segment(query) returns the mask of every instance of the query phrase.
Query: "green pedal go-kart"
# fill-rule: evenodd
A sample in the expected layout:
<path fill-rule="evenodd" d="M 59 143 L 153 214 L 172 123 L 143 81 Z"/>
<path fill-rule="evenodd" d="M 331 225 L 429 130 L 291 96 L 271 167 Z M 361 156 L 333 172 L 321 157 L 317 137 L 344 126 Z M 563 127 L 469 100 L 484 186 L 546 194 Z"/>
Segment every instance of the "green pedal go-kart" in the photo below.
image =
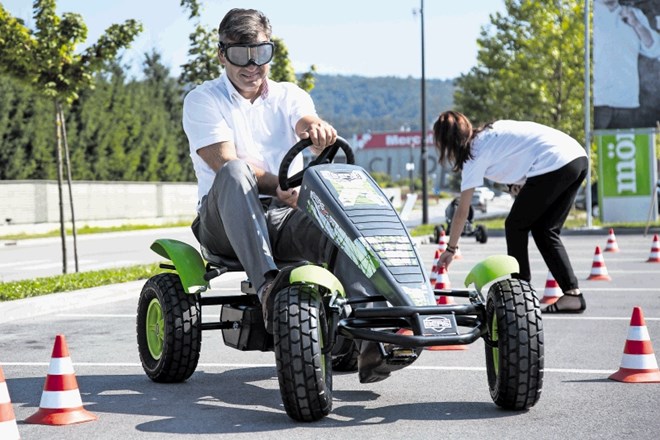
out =
<path fill-rule="evenodd" d="M 420 357 L 424 347 L 467 344 L 484 339 L 488 384 L 493 401 L 502 408 L 525 411 L 537 402 L 541 393 L 544 361 L 542 320 L 538 301 L 530 283 L 509 276 L 519 270 L 515 259 L 502 255 L 490 256 L 473 267 L 465 281 L 466 289 L 434 290 L 411 237 L 390 202 L 366 171 L 355 165 L 352 150 L 345 140 L 339 139 L 296 175 L 288 177 L 289 166 L 297 155 L 311 144 L 307 139 L 297 143 L 284 157 L 279 174 L 282 189 L 300 186 L 298 207 L 312 217 L 321 229 L 354 264 L 365 286 L 378 286 L 368 297 L 350 298 L 330 268 L 308 264 L 296 267 L 290 274 L 288 285 L 275 294 L 273 335 L 266 332 L 257 295 L 248 280 L 242 282 L 240 293 L 213 295 L 210 280 L 230 270 L 243 270 L 239 263 L 202 252 L 181 241 L 157 239 L 150 248 L 172 263 L 162 264 L 170 272 L 158 274 L 147 280 L 140 295 L 137 314 L 138 349 L 144 371 L 153 381 L 168 383 L 183 382 L 194 373 L 199 359 L 202 333 L 207 330 L 221 330 L 225 345 L 240 350 L 273 351 L 284 409 L 296 421 L 316 421 L 329 414 L 332 408 L 332 371 L 357 371 L 359 348 L 365 344 L 376 346 L 380 371 L 394 371 L 408 366 Z M 205 307 L 222 305 L 218 321 L 202 321 L 202 311 Z M 463 297 L 463 303 L 437 305 L 437 296 Z M 340 148 L 345 153 L 346 163 L 333 162 Z"/>

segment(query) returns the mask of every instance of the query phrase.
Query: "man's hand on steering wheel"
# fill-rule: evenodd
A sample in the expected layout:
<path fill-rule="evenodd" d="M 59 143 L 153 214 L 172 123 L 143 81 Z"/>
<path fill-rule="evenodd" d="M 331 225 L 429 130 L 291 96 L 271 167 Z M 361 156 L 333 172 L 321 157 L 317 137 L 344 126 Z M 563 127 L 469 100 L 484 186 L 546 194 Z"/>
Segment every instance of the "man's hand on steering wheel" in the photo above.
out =
<path fill-rule="evenodd" d="M 333 126 L 317 117 L 310 117 L 305 117 L 300 120 L 297 135 L 302 139 L 310 139 L 313 145 L 310 147 L 314 155 L 319 155 L 326 147 L 334 144 L 337 137 L 337 132 Z"/>
<path fill-rule="evenodd" d="M 279 184 L 276 189 L 276 194 L 278 199 L 289 206 L 293 208 L 297 208 L 298 192 L 295 188 L 290 188 L 287 190 L 282 190 Z"/>

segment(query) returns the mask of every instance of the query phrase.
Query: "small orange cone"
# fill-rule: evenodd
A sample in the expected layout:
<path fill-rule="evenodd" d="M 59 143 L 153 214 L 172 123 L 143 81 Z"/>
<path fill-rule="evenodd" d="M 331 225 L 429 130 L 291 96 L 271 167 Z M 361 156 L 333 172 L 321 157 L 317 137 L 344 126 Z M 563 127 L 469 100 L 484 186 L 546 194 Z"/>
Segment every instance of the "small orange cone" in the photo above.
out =
<path fill-rule="evenodd" d="M 440 249 L 436 249 L 433 264 L 430 275 L 430 282 L 432 286 L 436 286 L 435 285 L 437 278 L 438 264 L 441 253 Z"/>
<path fill-rule="evenodd" d="M 620 367 L 618 371 L 609 376 L 609 379 L 622 382 L 635 383 L 656 383 L 660 382 L 660 371 L 652 346 L 641 308 L 634 306 L 627 338 L 624 348 L 624 352 Z"/>
<path fill-rule="evenodd" d="M 611 227 L 609 230 L 608 239 L 604 252 L 619 252 L 619 249 L 614 232 L 614 231 Z"/>
<path fill-rule="evenodd" d="M 434 290 L 450 290 L 451 287 L 446 267 L 444 266 L 439 266 L 438 277 Z M 448 345 L 446 346 L 434 346 L 424 347 L 428 350 L 438 351 L 441 350 L 465 350 L 469 347 L 465 345 Z M 456 304 L 452 296 L 440 295 L 436 294 L 437 298 L 436 303 L 439 305 L 447 305 Z"/>
<path fill-rule="evenodd" d="M 446 235 L 444 230 L 442 230 L 440 234 L 438 245 L 438 249 L 441 253 L 445 251 L 447 246 L 448 238 Z"/>
<path fill-rule="evenodd" d="M 446 267 L 444 266 L 438 266 L 437 274 L 437 278 L 434 286 L 434 290 L 447 290 L 451 289 L 451 287 Z M 440 304 L 440 300 L 438 297 L 437 303 Z M 450 303 L 443 303 L 446 304 L 452 304 Z M 442 296 L 439 297 L 442 298 Z"/>
<path fill-rule="evenodd" d="M 20 438 L 13 408 L 11 402 L 3 371 L 0 366 L 0 439 L 7 440 L 16 440 Z"/>
<path fill-rule="evenodd" d="M 552 304 L 556 302 L 563 294 L 563 293 L 557 282 L 554 278 L 551 272 L 549 270 L 547 277 L 545 286 L 544 295 L 540 302 L 543 304 Z"/>
<path fill-rule="evenodd" d="M 660 262 L 660 245 L 659 241 L 658 236 L 657 234 L 654 234 L 652 246 L 650 254 L 648 259 L 647 262 Z"/>
<path fill-rule="evenodd" d="M 612 279 L 608 274 L 608 272 L 599 246 L 596 246 L 595 251 L 591 272 L 587 280 L 606 280 L 608 281 Z"/>
<path fill-rule="evenodd" d="M 84 409 L 67 345 L 63 335 L 57 335 L 54 346 L 47 376 L 45 382 L 39 409 L 36 413 L 26 419 L 24 423 L 52 425 L 66 425 L 96 420 L 97 416 Z"/>

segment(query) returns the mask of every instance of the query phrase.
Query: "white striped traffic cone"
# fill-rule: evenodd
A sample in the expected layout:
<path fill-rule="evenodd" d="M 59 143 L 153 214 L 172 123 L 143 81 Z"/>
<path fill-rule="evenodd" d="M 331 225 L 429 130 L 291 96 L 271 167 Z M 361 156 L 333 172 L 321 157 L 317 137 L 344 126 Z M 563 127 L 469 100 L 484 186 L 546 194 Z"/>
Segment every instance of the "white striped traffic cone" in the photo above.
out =
<path fill-rule="evenodd" d="M 20 437 L 16 421 L 14 412 L 10 398 L 3 371 L 0 365 L 0 439 L 7 440 L 15 440 L 20 439 Z"/>
<path fill-rule="evenodd" d="M 448 275 L 447 270 L 445 266 L 439 266 L 438 280 L 437 281 L 434 290 L 450 290 L 451 286 Z M 447 345 L 445 346 L 430 346 L 425 348 L 428 350 L 434 351 L 447 350 L 466 350 L 469 348 L 465 345 Z M 456 304 L 452 296 L 438 294 L 435 302 L 439 305 L 447 305 Z"/>
<path fill-rule="evenodd" d="M 620 249 L 619 249 L 617 241 L 614 232 L 613 228 L 609 229 L 608 239 L 604 252 L 619 252 Z"/>
<path fill-rule="evenodd" d="M 563 293 L 557 282 L 554 278 L 551 272 L 549 271 L 547 276 L 543 298 L 539 301 L 543 304 L 552 304 L 556 302 L 563 294 Z"/>
<path fill-rule="evenodd" d="M 39 409 L 36 413 L 26 419 L 25 423 L 52 425 L 65 425 L 96 420 L 98 417 L 83 408 L 81 397 L 78 387 L 73 366 L 65 339 L 63 335 L 57 335 L 54 346 L 47 376 L 45 382 Z"/>
<path fill-rule="evenodd" d="M 624 352 L 620 367 L 618 371 L 609 376 L 610 379 L 622 382 L 635 383 L 656 383 L 660 382 L 660 371 L 652 346 L 641 308 L 634 306 L 627 338 L 624 348 Z"/>
<path fill-rule="evenodd" d="M 439 241 L 438 245 L 438 249 L 441 253 L 445 251 L 447 246 L 448 238 L 444 230 L 443 229 L 440 233 Z"/>
<path fill-rule="evenodd" d="M 446 267 L 444 266 L 438 266 L 437 273 L 437 277 L 436 281 L 434 285 L 434 290 L 447 290 L 451 289 L 451 287 Z M 448 302 L 444 304 L 449 304 Z M 440 302 L 437 303 L 440 304 Z"/>
<path fill-rule="evenodd" d="M 603 256 L 602 255 L 600 247 L 596 245 L 595 252 L 591 272 L 587 280 L 605 280 L 609 281 L 611 278 L 608 273 Z"/>
<path fill-rule="evenodd" d="M 436 249 L 432 267 L 430 275 L 430 282 L 432 286 L 435 286 L 435 284 L 437 280 L 438 264 L 441 253 L 440 249 Z"/>
<path fill-rule="evenodd" d="M 652 246 L 650 254 L 648 259 L 647 262 L 660 262 L 660 245 L 659 241 L 658 236 L 657 234 L 654 234 Z"/>

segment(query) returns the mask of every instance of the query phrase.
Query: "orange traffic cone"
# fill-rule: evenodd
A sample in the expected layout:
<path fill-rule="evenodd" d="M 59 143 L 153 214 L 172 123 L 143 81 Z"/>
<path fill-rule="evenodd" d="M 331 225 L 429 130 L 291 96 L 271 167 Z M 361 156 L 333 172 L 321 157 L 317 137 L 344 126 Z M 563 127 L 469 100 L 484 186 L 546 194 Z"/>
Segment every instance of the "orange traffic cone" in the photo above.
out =
<path fill-rule="evenodd" d="M 434 290 L 447 290 L 451 289 L 451 287 L 446 267 L 444 266 L 438 266 L 437 274 L 437 278 L 434 286 Z M 437 304 L 441 304 L 439 298 Z M 447 302 L 442 304 L 452 304 Z M 444 297 L 441 294 L 440 298 Z"/>
<path fill-rule="evenodd" d="M 453 259 L 458 260 L 463 258 L 463 256 L 459 247 L 457 246 Z"/>
<path fill-rule="evenodd" d="M 660 382 L 660 370 L 657 363 L 643 315 L 642 311 L 640 307 L 634 307 L 630 323 L 627 339 L 624 348 L 624 352 L 620 367 L 618 371 L 609 376 L 610 379 L 622 382 L 637 383 L 656 383 Z"/>
<path fill-rule="evenodd" d="M 439 266 L 438 277 L 434 290 L 449 290 L 451 287 L 446 267 L 444 266 Z M 443 350 L 465 350 L 469 347 L 465 345 L 449 345 L 445 346 L 430 346 L 425 348 L 428 350 L 432 350 L 436 351 Z M 452 296 L 438 295 L 436 302 L 439 305 L 447 305 L 456 304 Z"/>
<path fill-rule="evenodd" d="M 611 227 L 609 230 L 608 239 L 604 252 L 619 252 L 619 249 L 614 232 L 614 231 Z"/>
<path fill-rule="evenodd" d="M 77 382 L 65 339 L 63 335 L 57 335 L 54 346 L 47 376 L 45 382 L 39 409 L 36 413 L 26 419 L 25 423 L 52 425 L 65 425 L 96 420 L 96 416 L 83 408 L 81 397 L 78 387 Z"/>
<path fill-rule="evenodd" d="M 15 440 L 20 438 L 13 408 L 11 402 L 3 371 L 0 366 L 0 439 L 7 440 Z"/>
<path fill-rule="evenodd" d="M 596 246 L 595 251 L 591 272 L 587 280 L 611 280 L 611 278 L 608 274 L 608 272 L 599 246 Z"/>
<path fill-rule="evenodd" d="M 545 286 L 544 295 L 540 302 L 543 304 L 552 304 L 556 302 L 563 294 L 563 293 L 557 282 L 554 278 L 551 272 L 549 270 L 547 277 Z"/>
<path fill-rule="evenodd" d="M 660 262 L 660 245 L 659 241 L 658 236 L 657 234 L 654 234 L 652 246 L 650 254 L 648 259 L 647 262 Z"/>
<path fill-rule="evenodd" d="M 437 282 L 437 274 L 439 258 L 442 252 L 438 249 L 436 249 L 433 264 L 430 275 L 430 282 L 432 286 L 435 286 L 436 280 Z"/>
<path fill-rule="evenodd" d="M 442 230 L 440 234 L 438 245 L 438 249 L 441 253 L 445 251 L 447 245 L 448 239 L 446 235 L 444 230 Z"/>

